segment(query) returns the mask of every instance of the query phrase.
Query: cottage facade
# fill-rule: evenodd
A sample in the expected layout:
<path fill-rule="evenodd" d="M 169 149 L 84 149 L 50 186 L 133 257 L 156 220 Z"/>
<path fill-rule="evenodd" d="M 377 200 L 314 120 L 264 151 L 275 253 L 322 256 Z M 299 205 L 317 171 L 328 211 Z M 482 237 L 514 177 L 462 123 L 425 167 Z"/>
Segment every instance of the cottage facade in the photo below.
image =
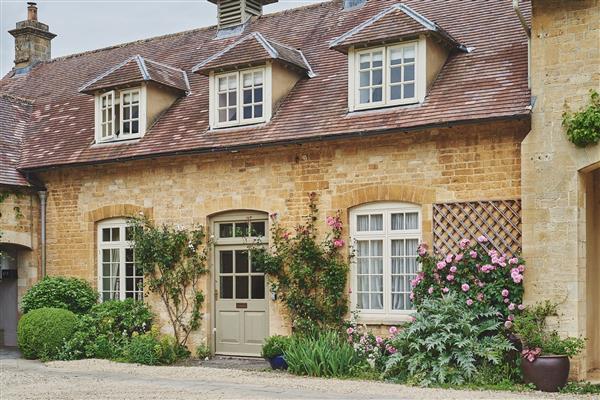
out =
<path fill-rule="evenodd" d="M 277 212 L 285 226 L 295 226 L 307 212 L 307 193 L 316 191 L 322 220 L 341 209 L 348 240 L 372 268 L 364 271 L 354 264 L 350 278 L 352 308 L 361 310 L 361 318 L 375 327 L 404 321 L 410 311 L 409 282 L 416 272 L 415 244 L 426 240 L 440 251 L 452 250 L 461 236 L 488 235 L 502 252 L 524 251 L 530 262 L 527 295 L 530 301 L 559 294 L 539 292 L 540 284 L 550 278 L 547 251 L 537 243 L 540 201 L 533 199 L 546 189 L 530 154 L 539 152 L 535 139 L 549 145 L 543 111 L 532 108 L 528 77 L 528 36 L 513 7 L 505 2 L 453 2 L 442 7 L 435 1 L 333 1 L 269 15 L 261 15 L 262 2 L 243 2 L 233 15 L 218 0 L 219 25 L 50 60 L 51 32 L 38 21 L 35 6 L 30 6 L 29 17 L 11 32 L 18 43 L 36 41 L 39 46 L 18 46 L 17 65 L 0 83 L 2 115 L 0 184 L 9 195 L 2 204 L 2 248 L 19 254 L 2 268 L 15 270 L 19 280 L 3 279 L 19 295 L 44 274 L 82 277 L 98 288 L 102 299 L 140 297 L 142 277 L 136 270 L 126 236 L 126 217 L 142 212 L 158 223 L 206 225 L 215 238 L 210 260 L 210 275 L 201 283 L 207 296 L 203 323 L 192 342 L 206 342 L 216 354 L 257 355 L 265 335 L 289 332 L 290 326 L 277 302 L 271 299 L 263 275 L 253 272 L 244 243 L 245 231 L 268 238 L 269 214 Z M 593 311 L 581 312 L 581 304 L 589 304 L 581 271 L 587 271 L 581 254 L 561 272 L 565 289 L 566 332 L 592 335 L 586 322 Z M 545 44 L 543 31 L 558 25 L 545 2 L 533 2 L 531 84 L 538 105 L 558 99 L 546 100 L 546 72 L 552 65 L 536 53 Z M 592 43 L 597 32 L 598 4 L 588 0 L 573 9 L 573 33 L 589 38 L 589 63 L 599 62 Z M 577 80 L 579 100 L 599 77 L 589 68 L 589 80 Z M 521 1 L 519 13 L 529 25 L 531 4 Z M 582 373 L 596 367 L 592 357 L 578 367 Z M 584 211 L 584 196 L 567 197 Z M 391 259 L 403 259 L 403 270 L 391 269 Z M 10 341 L 11 324 L 5 323 L 5 344 Z M 559 143 L 563 137 L 557 127 L 552 136 Z M 566 142 L 555 151 L 572 151 Z M 146 298 L 160 314 L 159 302 Z M 595 340 L 589 340 L 591 352 L 597 351 Z M 575 65 L 563 73 L 578 74 Z M 552 173 L 570 173 L 566 167 Z"/>

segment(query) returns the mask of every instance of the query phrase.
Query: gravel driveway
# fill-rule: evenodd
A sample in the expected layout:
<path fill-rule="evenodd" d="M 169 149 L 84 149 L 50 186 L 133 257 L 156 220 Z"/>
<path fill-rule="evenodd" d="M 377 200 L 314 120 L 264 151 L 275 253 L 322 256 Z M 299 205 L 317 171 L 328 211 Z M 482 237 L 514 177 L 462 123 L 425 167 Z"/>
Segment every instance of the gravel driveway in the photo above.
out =
<path fill-rule="evenodd" d="M 87 360 L 68 362 L 53 362 L 45 364 L 35 361 L 22 360 L 15 357 L 1 357 L 0 362 L 0 400 L 41 399 L 65 400 L 70 399 L 168 400 L 207 399 L 346 399 L 350 400 L 381 399 L 532 399 L 565 399 L 574 397 L 563 395 L 544 395 L 540 393 L 523 394 L 500 392 L 479 392 L 413 388 L 400 385 L 375 382 L 332 380 L 296 377 L 283 373 L 247 371 L 201 367 L 151 367 L 116 363 L 104 360 Z"/>

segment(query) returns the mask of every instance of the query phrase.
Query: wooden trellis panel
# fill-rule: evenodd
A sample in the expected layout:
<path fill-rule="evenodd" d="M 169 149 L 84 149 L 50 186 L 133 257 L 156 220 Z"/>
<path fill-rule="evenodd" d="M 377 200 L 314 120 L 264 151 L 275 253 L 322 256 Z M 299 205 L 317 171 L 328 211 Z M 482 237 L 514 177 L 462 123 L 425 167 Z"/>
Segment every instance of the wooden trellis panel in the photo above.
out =
<path fill-rule="evenodd" d="M 489 241 L 485 246 L 488 250 L 495 249 L 502 254 L 513 255 L 521 252 L 521 200 L 499 200 L 497 201 L 487 201 L 465 202 L 433 204 L 433 233 L 434 251 L 443 254 L 450 252 L 455 253 L 459 250 L 459 241 L 464 238 L 475 240 L 482 235 L 487 237 Z"/>

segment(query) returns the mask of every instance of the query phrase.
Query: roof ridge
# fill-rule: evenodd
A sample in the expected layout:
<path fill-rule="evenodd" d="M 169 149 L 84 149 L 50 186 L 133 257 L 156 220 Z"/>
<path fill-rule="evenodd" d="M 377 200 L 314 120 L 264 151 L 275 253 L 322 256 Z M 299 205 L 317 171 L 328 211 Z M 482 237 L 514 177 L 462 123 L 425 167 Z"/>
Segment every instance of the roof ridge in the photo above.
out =
<path fill-rule="evenodd" d="M 88 87 L 122 67 L 131 61 L 135 59 L 139 69 L 140 67 L 139 62 L 137 59 L 138 57 L 142 57 L 138 54 L 135 55 L 131 56 L 126 59 L 125 60 L 109 69 L 95 78 L 83 84 L 78 90 L 80 93 Z"/>
<path fill-rule="evenodd" d="M 191 88 L 187 74 L 185 70 L 171 66 L 165 63 L 158 62 L 147 58 L 141 57 L 144 61 L 144 63 L 148 63 L 148 62 L 159 66 L 164 67 L 176 72 L 181 73 L 185 81 L 185 82 L 187 89 L 187 91 L 188 95 L 191 91 Z M 150 74 L 147 75 L 151 78 L 149 80 L 153 80 L 150 76 Z M 147 72 L 147 67 L 146 70 Z"/>
<path fill-rule="evenodd" d="M 145 63 L 145 59 L 138 54 L 135 57 L 136 60 L 141 73 L 144 80 L 148 80 L 152 79 L 146 67 Z"/>
<path fill-rule="evenodd" d="M 307 73 L 310 78 L 316 77 L 317 75 L 312 68 L 312 67 L 306 58 L 302 50 L 283 44 L 277 41 L 270 39 L 266 38 L 264 39 L 268 41 L 277 45 L 296 52 L 301 56 L 305 64 L 308 69 Z"/>
<path fill-rule="evenodd" d="M 83 56 L 96 53 L 148 42 L 173 37 L 182 36 L 190 33 L 214 30 L 218 28 L 218 25 L 214 24 L 215 25 L 204 26 L 177 32 L 163 34 L 116 44 L 82 52 L 69 54 L 50 59 L 52 60 L 39 63 L 41 65 Z M 333 3 L 340 0 L 328 0 L 317 3 L 310 4 L 283 10 L 277 11 L 262 15 L 256 20 L 276 17 L 276 16 L 306 9 L 322 7 Z"/>

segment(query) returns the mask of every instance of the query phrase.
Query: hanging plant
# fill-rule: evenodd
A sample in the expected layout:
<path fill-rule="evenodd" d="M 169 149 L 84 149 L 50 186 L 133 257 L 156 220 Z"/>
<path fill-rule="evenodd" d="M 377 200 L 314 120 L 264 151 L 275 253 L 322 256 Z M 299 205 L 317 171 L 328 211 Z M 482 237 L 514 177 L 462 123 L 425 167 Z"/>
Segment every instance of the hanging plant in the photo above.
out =
<path fill-rule="evenodd" d="M 570 141 L 579 147 L 585 147 L 592 144 L 597 144 L 600 139 L 600 95 L 594 90 L 590 90 L 590 103 L 586 108 L 576 112 L 571 112 L 568 108 L 563 114 L 563 120 L 562 124 L 566 131 L 568 137 Z"/>

